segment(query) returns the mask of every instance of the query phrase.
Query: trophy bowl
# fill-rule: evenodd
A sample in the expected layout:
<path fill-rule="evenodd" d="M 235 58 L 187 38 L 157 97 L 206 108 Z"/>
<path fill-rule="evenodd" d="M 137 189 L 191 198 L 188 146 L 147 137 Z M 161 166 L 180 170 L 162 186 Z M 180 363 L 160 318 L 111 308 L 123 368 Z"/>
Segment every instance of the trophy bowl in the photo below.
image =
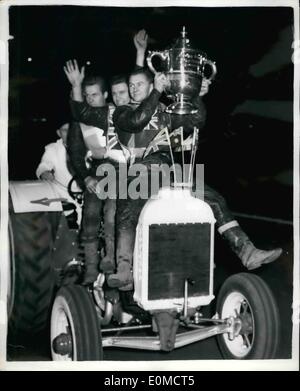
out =
<path fill-rule="evenodd" d="M 167 96 L 175 102 L 167 107 L 166 112 L 174 114 L 195 114 L 198 110 L 193 102 L 197 97 L 201 90 L 202 81 L 204 77 L 209 80 L 213 79 L 217 72 L 215 63 L 208 59 L 205 53 L 191 47 L 184 26 L 180 38 L 176 40 L 175 44 L 169 49 L 162 51 L 155 51 L 149 52 L 147 59 L 147 63 L 150 70 L 156 75 L 157 71 L 154 67 L 152 61 L 153 57 L 157 56 L 161 59 L 163 68 L 168 78 L 169 83 L 166 89 Z M 204 73 L 207 66 L 211 67 L 211 73 L 207 78 Z"/>

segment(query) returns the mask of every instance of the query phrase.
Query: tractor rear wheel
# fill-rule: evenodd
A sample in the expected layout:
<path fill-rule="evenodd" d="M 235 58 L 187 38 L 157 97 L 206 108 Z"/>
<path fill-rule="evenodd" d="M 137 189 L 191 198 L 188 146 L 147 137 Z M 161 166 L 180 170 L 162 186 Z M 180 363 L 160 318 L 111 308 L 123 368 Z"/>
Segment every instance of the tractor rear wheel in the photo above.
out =
<path fill-rule="evenodd" d="M 9 333 L 13 336 L 21 332 L 30 333 L 36 333 L 43 330 L 46 326 L 49 319 L 49 314 L 53 297 L 53 293 L 55 282 L 55 275 L 51 259 L 51 255 L 53 244 L 53 228 L 47 212 L 22 213 L 17 213 L 11 212 L 9 224 L 10 258 L 10 274 L 8 302 Z"/>

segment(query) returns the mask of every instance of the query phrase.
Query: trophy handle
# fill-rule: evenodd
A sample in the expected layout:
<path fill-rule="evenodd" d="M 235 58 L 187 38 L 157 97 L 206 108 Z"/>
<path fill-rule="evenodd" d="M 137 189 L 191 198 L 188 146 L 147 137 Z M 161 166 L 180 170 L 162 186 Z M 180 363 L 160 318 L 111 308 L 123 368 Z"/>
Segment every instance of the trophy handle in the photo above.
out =
<path fill-rule="evenodd" d="M 212 80 L 213 80 L 217 72 L 217 69 L 215 63 L 213 61 L 206 59 L 205 60 L 205 65 L 209 65 L 211 68 L 212 72 L 209 78 L 206 78 L 211 81 Z"/>
<path fill-rule="evenodd" d="M 169 54 L 165 52 L 155 51 L 151 52 L 150 51 L 147 57 L 147 64 L 149 68 L 154 74 L 158 73 L 155 68 L 154 69 L 152 62 L 152 58 L 155 56 L 159 56 L 164 62 L 169 56 Z"/>

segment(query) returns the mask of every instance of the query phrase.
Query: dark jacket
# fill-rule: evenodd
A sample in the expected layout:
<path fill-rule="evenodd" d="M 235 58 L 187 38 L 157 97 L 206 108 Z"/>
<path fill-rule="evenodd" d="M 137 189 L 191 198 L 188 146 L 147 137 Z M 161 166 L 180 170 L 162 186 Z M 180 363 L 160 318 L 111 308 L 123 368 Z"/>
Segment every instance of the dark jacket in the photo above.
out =
<path fill-rule="evenodd" d="M 206 110 L 200 97 L 194 102 L 199 108 L 198 113 L 191 115 L 178 115 L 174 114 L 170 115 L 165 112 L 165 106 L 159 102 L 160 92 L 154 89 L 145 100 L 139 104 L 134 103 L 116 108 L 113 117 L 116 132 L 122 145 L 138 148 L 147 147 L 149 143 L 159 132 L 162 128 L 166 127 L 170 130 L 176 129 L 182 126 L 186 134 L 191 133 L 195 125 L 200 129 L 204 126 L 206 115 Z"/>
<path fill-rule="evenodd" d="M 89 106 L 86 102 L 79 102 L 71 100 L 70 105 L 73 119 L 78 122 L 82 122 L 88 125 L 94 126 L 104 130 L 106 134 L 108 127 L 108 110 L 109 110 L 108 106 L 100 107 L 93 107 Z"/>
<path fill-rule="evenodd" d="M 104 130 L 104 134 L 107 135 L 108 125 L 108 106 L 95 108 L 91 107 L 85 102 L 77 102 L 72 100 L 70 103 L 72 115 L 75 122 L 72 123 L 68 132 L 67 147 L 71 162 L 82 186 L 86 177 L 91 175 L 95 175 L 94 168 L 98 166 L 99 161 L 92 161 L 92 166 L 90 170 L 86 167 L 85 156 L 86 158 L 87 149 L 84 140 L 79 122 L 83 122 L 87 125 L 91 125 Z"/>

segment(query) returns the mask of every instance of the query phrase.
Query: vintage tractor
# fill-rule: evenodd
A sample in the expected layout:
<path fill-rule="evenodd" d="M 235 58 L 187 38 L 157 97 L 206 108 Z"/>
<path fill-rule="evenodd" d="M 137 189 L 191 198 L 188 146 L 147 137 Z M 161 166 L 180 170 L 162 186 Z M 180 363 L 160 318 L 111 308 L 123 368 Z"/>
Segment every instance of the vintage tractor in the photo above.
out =
<path fill-rule="evenodd" d="M 117 347 L 121 348 L 169 351 L 216 335 L 224 358 L 247 359 L 270 359 L 275 357 L 279 336 L 279 317 L 276 303 L 270 290 L 261 278 L 253 274 L 243 273 L 231 276 L 224 283 L 218 295 L 215 314 L 211 317 L 203 317 L 203 307 L 210 305 L 214 298 L 213 276 L 214 272 L 214 244 L 215 218 L 209 205 L 192 192 L 194 166 L 198 132 L 195 127 L 193 135 L 180 147 L 183 152 L 184 145 L 190 152 L 187 174 L 182 180 L 175 179 L 170 186 L 164 186 L 159 191 L 157 197 L 148 200 L 141 212 L 136 231 L 135 247 L 133 257 L 134 291 L 125 291 L 109 288 L 106 282 L 106 275 L 101 272 L 93 285 L 85 288 L 79 284 L 71 284 L 64 286 L 57 291 L 51 314 L 51 349 L 53 360 L 101 360 L 103 356 L 103 349 Z M 167 141 L 172 155 L 170 137 Z"/>
<path fill-rule="evenodd" d="M 169 351 L 216 335 L 224 358 L 247 359 L 270 359 L 275 357 L 279 338 L 279 319 L 277 306 L 270 290 L 261 278 L 252 273 L 242 273 L 231 276 L 224 283 L 218 295 L 215 314 L 211 317 L 203 317 L 203 308 L 210 305 L 214 299 L 214 230 L 215 219 L 210 207 L 205 201 L 194 196 L 191 191 L 192 168 L 189 172 L 188 184 L 175 181 L 173 185 L 161 188 L 156 198 L 148 200 L 140 215 L 136 233 L 133 270 L 134 274 L 134 291 L 121 291 L 107 287 L 106 274 L 100 273 L 93 285 L 86 287 L 81 285 L 84 269 L 83 252 L 79 242 L 78 222 L 73 218 L 72 205 L 59 197 L 52 183 L 40 181 L 10 182 L 9 223 L 10 257 L 8 276 L 9 283 L 8 304 L 9 334 L 14 335 L 26 332 L 35 333 L 47 327 L 50 319 L 51 349 L 53 360 L 102 360 L 103 349 L 117 347 L 125 348 Z M 192 138 L 191 161 L 193 166 L 196 140 L 195 134 Z M 69 192 L 74 195 L 69 185 Z"/>
<path fill-rule="evenodd" d="M 218 295 L 215 315 L 210 318 L 203 317 L 203 307 L 209 305 L 214 298 L 213 287 L 214 255 L 214 217 L 211 209 L 207 203 L 192 196 L 189 189 L 175 187 L 161 189 L 157 199 L 148 201 L 141 213 L 137 229 L 134 256 L 134 291 L 124 292 L 109 288 L 106 283 L 105 275 L 100 273 L 96 282 L 88 288 L 75 284 L 64 286 L 57 292 L 52 309 L 51 322 L 51 348 L 53 360 L 101 360 L 103 356 L 103 349 L 116 347 L 138 349 L 169 351 L 216 335 L 224 358 L 247 359 L 274 359 L 278 343 L 279 331 L 279 320 L 277 307 L 271 292 L 263 280 L 254 274 L 242 273 L 231 276 L 224 283 Z"/>

